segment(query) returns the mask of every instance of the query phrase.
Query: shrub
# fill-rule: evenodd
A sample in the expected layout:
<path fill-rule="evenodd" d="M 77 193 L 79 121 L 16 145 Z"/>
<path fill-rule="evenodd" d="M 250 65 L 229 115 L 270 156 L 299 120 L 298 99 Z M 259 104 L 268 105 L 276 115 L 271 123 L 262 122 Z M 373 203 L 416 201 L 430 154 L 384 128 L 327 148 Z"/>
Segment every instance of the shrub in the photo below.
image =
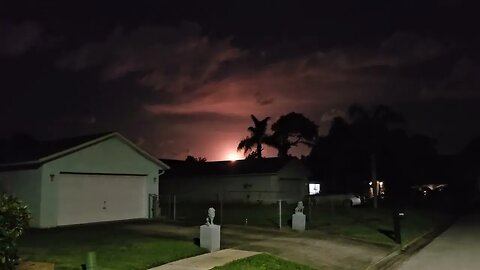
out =
<path fill-rule="evenodd" d="M 18 238 L 24 231 L 28 227 L 28 223 L 30 218 L 30 214 L 26 206 L 19 200 L 13 196 L 4 194 L 5 195 L 0 195 L 0 269 L 10 270 L 15 268 L 15 266 L 18 262 L 19 258 L 18 258 L 16 242 Z"/>

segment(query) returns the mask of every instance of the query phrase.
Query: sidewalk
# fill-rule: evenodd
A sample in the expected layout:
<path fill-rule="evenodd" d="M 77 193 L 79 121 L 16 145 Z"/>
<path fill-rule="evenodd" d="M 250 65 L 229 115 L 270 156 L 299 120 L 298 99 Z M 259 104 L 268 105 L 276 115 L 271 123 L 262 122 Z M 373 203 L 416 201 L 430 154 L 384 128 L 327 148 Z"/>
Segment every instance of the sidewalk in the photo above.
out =
<path fill-rule="evenodd" d="M 163 265 L 149 269 L 147 270 L 207 270 L 217 266 L 220 266 L 235 260 L 241 259 L 255 255 L 260 253 L 259 252 L 245 251 L 241 250 L 229 249 L 224 249 L 216 252 L 204 254 L 197 256 L 184 259 L 176 261 Z"/>
<path fill-rule="evenodd" d="M 443 270 L 452 270 L 450 269 L 462 270 L 479 269 L 480 261 L 480 245 L 477 243 L 480 238 L 480 212 L 477 213 L 471 213 L 461 218 L 446 231 L 439 236 L 426 247 L 403 263 L 399 269 L 404 270 L 424 269 Z"/>
<path fill-rule="evenodd" d="M 395 250 L 380 260 L 373 264 L 369 266 L 366 270 L 386 269 L 396 269 L 408 259 L 430 244 L 433 240 L 450 228 L 453 223 L 449 222 L 437 227 L 430 231 L 422 235 L 421 235 L 407 243 L 402 245 L 401 248 Z"/>

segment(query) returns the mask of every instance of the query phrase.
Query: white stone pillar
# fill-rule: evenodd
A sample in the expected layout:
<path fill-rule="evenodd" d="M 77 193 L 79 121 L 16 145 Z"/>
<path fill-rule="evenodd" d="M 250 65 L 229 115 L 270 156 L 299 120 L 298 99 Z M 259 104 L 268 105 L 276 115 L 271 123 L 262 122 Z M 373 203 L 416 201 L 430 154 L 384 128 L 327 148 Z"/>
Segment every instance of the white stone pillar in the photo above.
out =
<path fill-rule="evenodd" d="M 292 215 L 292 229 L 298 231 L 305 231 L 306 216 L 302 213 L 298 212 Z"/>
<path fill-rule="evenodd" d="M 221 226 L 213 224 L 211 225 L 204 225 L 200 226 L 200 247 L 205 248 L 212 252 L 220 250 L 220 234 Z"/>

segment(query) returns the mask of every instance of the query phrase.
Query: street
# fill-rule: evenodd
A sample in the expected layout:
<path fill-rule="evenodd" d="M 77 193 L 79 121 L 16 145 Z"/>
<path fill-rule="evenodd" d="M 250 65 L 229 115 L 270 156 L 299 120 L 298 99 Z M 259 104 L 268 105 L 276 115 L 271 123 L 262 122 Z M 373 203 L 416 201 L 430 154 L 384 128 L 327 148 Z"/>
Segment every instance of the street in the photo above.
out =
<path fill-rule="evenodd" d="M 447 230 L 430 243 L 430 244 L 411 257 L 400 265 L 399 270 L 431 269 L 440 270 L 449 270 L 453 269 L 458 270 L 480 269 L 480 211 L 477 210 L 462 217 Z"/>

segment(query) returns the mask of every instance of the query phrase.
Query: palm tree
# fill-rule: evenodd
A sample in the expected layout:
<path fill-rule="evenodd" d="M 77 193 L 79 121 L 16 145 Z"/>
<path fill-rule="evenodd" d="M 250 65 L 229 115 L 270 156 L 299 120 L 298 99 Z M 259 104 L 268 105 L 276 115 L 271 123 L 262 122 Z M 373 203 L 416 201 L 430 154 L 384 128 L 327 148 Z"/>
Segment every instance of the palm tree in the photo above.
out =
<path fill-rule="evenodd" d="M 358 141 L 358 145 L 364 145 L 365 149 L 369 154 L 370 158 L 370 167 L 372 182 L 374 190 L 374 208 L 377 208 L 377 195 L 378 191 L 377 172 L 377 157 L 388 136 L 390 129 L 393 124 L 400 124 L 405 122 L 402 116 L 395 112 L 385 105 L 379 105 L 375 107 L 370 111 L 358 104 L 352 104 L 349 108 L 348 115 L 352 122 L 352 125 L 354 136 Z"/>
<path fill-rule="evenodd" d="M 253 122 L 254 122 L 254 126 L 248 127 L 248 131 L 250 131 L 250 135 L 243 139 L 239 144 L 237 148 L 237 152 L 238 151 L 244 150 L 244 154 L 251 152 L 249 156 L 255 156 L 258 158 L 262 158 L 262 149 L 263 151 L 262 145 L 265 141 L 268 136 L 266 133 L 268 121 L 271 117 L 267 117 L 260 121 L 252 113 L 251 117 Z M 256 150 L 252 149 L 256 148 Z"/>

